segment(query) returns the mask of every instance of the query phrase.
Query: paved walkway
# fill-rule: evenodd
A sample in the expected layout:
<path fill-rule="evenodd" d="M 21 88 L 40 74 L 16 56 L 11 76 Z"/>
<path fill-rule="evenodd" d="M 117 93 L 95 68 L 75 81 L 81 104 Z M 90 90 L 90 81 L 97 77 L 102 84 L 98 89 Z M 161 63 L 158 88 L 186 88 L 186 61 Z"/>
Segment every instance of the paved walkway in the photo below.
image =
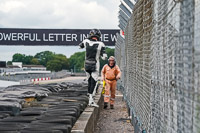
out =
<path fill-rule="evenodd" d="M 118 91 L 117 90 L 116 95 L 115 109 L 109 109 L 111 108 L 104 109 L 100 112 L 100 116 L 96 126 L 95 133 L 134 133 L 134 129 L 130 122 L 129 118 L 128 120 L 128 115 L 126 105 L 124 101 L 123 100 L 122 94 Z"/>

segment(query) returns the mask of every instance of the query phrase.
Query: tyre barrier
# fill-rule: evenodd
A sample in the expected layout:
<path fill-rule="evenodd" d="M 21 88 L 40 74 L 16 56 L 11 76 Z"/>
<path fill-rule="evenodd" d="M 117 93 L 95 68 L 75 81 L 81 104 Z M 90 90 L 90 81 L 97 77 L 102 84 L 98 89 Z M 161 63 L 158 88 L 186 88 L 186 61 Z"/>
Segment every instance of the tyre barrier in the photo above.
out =
<path fill-rule="evenodd" d="M 5 113 L 1 112 L 0 115 L 0 119 L 6 118 L 7 117 L 11 115 L 9 113 Z"/>
<path fill-rule="evenodd" d="M 27 130 L 23 130 L 19 133 L 64 133 L 62 131 L 58 130 L 52 130 L 40 131 L 36 131 L 38 132 L 34 131 Z"/>
<path fill-rule="evenodd" d="M 24 130 L 34 131 L 36 132 L 41 131 L 45 131 L 58 130 L 62 131 L 64 133 L 70 133 L 72 127 L 69 125 L 64 124 L 52 123 L 33 123 L 35 124 L 31 124 L 24 128 Z"/>
<path fill-rule="evenodd" d="M 38 120 L 42 120 L 47 121 L 57 119 L 62 119 L 60 120 L 65 119 L 67 119 L 71 121 L 73 126 L 74 124 L 75 123 L 77 118 L 72 116 L 56 116 L 56 119 L 55 116 L 49 116 L 47 115 L 45 116 L 38 117 Z"/>
<path fill-rule="evenodd" d="M 21 133 L 18 131 L 1 131 L 1 133 Z"/>
<path fill-rule="evenodd" d="M 11 86 L 4 89 L 2 94 L 0 94 L 0 133 L 36 133 L 34 132 L 41 133 L 70 133 L 72 128 L 76 121 L 87 106 L 88 102 L 87 91 L 87 84 L 81 84 L 67 83 L 63 82 L 58 84 L 34 85 L 27 85 Z M 21 106 L 16 106 L 16 104 L 12 104 L 14 100 L 16 102 Z M 6 102 L 10 103 L 6 106 L 2 104 Z"/>

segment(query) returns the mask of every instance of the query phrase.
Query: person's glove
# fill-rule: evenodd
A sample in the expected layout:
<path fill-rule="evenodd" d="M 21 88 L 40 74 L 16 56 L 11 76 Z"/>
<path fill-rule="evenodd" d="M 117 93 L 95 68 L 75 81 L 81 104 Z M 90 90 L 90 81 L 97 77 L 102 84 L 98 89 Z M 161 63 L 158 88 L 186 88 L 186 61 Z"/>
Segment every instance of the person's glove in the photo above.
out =
<path fill-rule="evenodd" d="M 120 76 L 116 76 L 116 80 L 119 80 L 120 78 Z"/>

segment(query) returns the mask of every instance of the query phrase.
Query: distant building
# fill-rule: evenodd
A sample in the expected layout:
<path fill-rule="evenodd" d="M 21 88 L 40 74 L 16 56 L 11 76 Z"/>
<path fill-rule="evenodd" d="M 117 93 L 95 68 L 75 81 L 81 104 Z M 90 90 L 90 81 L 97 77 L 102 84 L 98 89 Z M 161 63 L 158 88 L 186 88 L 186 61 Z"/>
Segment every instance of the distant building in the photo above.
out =
<path fill-rule="evenodd" d="M 45 67 L 42 65 L 22 65 L 23 70 L 36 70 L 34 71 L 41 70 L 46 71 L 46 67 Z"/>
<path fill-rule="evenodd" d="M 6 63 L 5 65 L 1 60 L 0 62 L 2 62 L 2 64 L 0 68 L 0 74 L 1 76 L 6 75 L 12 75 L 27 74 L 47 74 L 51 73 L 51 71 L 47 71 L 46 69 L 47 68 L 42 65 L 23 65 L 22 62 L 13 62 L 12 65 L 7 65 L 6 67 Z"/>
<path fill-rule="evenodd" d="M 14 66 L 17 66 L 21 68 L 22 68 L 22 62 L 12 62 L 13 67 Z"/>

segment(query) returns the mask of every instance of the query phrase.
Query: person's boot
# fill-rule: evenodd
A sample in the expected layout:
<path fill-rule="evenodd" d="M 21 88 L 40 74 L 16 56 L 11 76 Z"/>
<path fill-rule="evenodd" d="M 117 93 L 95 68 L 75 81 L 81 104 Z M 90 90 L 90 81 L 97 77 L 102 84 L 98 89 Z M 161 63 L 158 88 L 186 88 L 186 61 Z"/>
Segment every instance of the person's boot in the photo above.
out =
<path fill-rule="evenodd" d="M 108 106 L 108 103 L 106 102 L 104 102 L 104 108 L 105 110 Z"/>
<path fill-rule="evenodd" d="M 114 105 L 110 104 L 110 109 L 114 109 Z"/>
<path fill-rule="evenodd" d="M 88 105 L 94 107 L 98 107 L 100 106 L 96 104 L 93 99 L 92 94 L 89 94 L 89 101 Z"/>

